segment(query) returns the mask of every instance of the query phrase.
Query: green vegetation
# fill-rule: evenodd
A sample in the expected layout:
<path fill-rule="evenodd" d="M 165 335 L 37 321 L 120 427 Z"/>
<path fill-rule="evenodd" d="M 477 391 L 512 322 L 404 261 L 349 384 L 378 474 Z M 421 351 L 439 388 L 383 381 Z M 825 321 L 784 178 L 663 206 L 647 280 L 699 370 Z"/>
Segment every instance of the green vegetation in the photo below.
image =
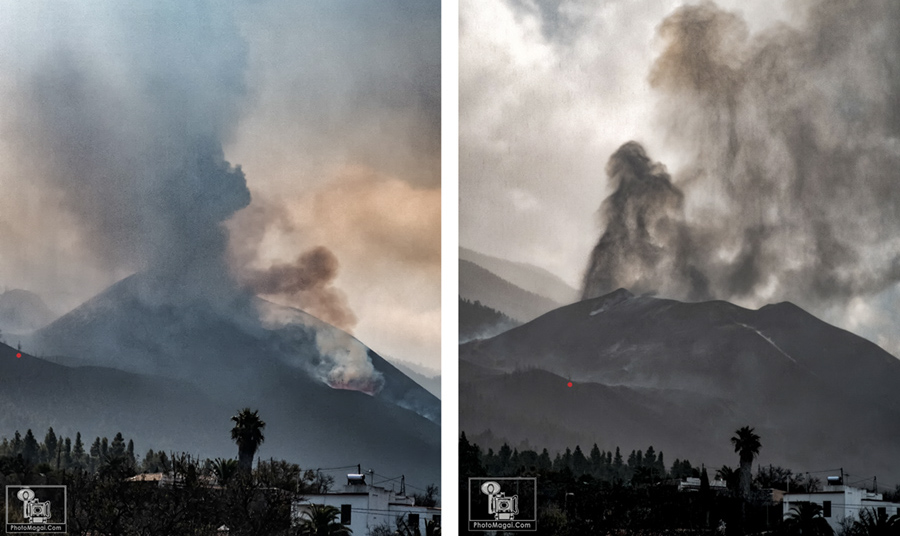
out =
<path fill-rule="evenodd" d="M 313 504 L 301 515 L 300 530 L 299 534 L 303 536 L 345 536 L 352 533 L 351 529 L 344 526 L 339 523 L 340 510 L 334 506 Z"/>
<path fill-rule="evenodd" d="M 586 456 L 579 445 L 551 456 L 548 450 L 514 449 L 505 444 L 496 452 L 489 448 L 487 452 L 467 439 L 464 432 L 460 437 L 460 523 L 465 531 L 470 477 L 538 477 L 538 510 L 537 535 L 638 534 L 720 535 L 725 534 L 795 534 L 833 536 L 832 530 L 816 505 L 799 505 L 783 520 L 782 505 L 773 501 L 770 489 L 814 490 L 819 482 L 778 466 L 760 467 L 755 476 L 750 474 L 750 466 L 762 447 L 761 439 L 751 427 L 741 427 L 730 440 L 741 464 L 737 470 L 724 465 L 714 472 L 726 485 L 711 485 L 706 467 L 696 467 L 685 459 L 677 459 L 670 465 L 665 464 L 663 454 L 648 446 L 645 450 L 632 450 L 626 458 L 619 447 L 609 451 L 602 450 L 595 444 Z M 848 526 L 841 536 L 860 536 L 872 534 L 898 534 L 900 518 L 866 514 L 861 520 Z M 696 478 L 687 491 L 678 487 L 686 477 Z"/>
<path fill-rule="evenodd" d="M 232 435 L 247 463 L 243 467 L 234 459 L 201 460 L 188 455 L 149 450 L 143 458 L 135 455 L 134 442 L 117 433 L 111 441 L 106 437 L 96 437 L 87 451 L 79 432 L 74 439 L 58 436 L 51 427 L 40 443 L 30 429 L 23 435 L 17 430 L 11 440 L 0 441 L 0 488 L 10 485 L 61 484 L 67 486 L 67 517 L 69 534 L 166 536 L 175 535 L 214 535 L 224 525 L 231 536 L 272 535 L 295 536 L 301 534 L 302 526 L 292 526 L 291 504 L 305 494 L 325 492 L 333 483 L 333 478 L 283 460 L 261 460 L 252 468 L 253 457 L 263 439 L 262 430 L 265 425 L 256 412 L 245 408 L 233 418 L 235 425 Z M 350 532 L 305 532 L 302 534 L 346 534 Z"/>

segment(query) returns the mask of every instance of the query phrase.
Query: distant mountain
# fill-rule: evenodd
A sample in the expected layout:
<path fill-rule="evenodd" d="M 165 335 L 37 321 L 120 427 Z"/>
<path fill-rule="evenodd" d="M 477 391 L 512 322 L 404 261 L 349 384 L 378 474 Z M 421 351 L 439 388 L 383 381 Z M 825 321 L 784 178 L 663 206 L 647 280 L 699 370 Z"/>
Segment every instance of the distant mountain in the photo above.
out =
<path fill-rule="evenodd" d="M 491 308 L 485 306 L 478 301 L 471 301 L 459 298 L 459 321 L 458 336 L 459 342 L 466 342 L 474 339 L 489 338 L 521 324 L 521 323 Z"/>
<path fill-rule="evenodd" d="M 477 301 L 518 321 L 529 321 L 544 313 L 559 307 L 559 303 L 525 290 L 501 278 L 492 272 L 470 261 L 459 260 L 459 297 L 472 301 Z"/>
<path fill-rule="evenodd" d="M 115 429 L 95 432 L 106 434 L 132 427 L 135 441 L 150 448 L 179 430 L 175 424 L 200 419 L 204 424 L 187 427 L 192 431 L 172 442 L 172 447 L 208 456 L 225 455 L 233 450 L 228 434 L 230 416 L 242 406 L 257 408 L 268 425 L 262 455 L 280 457 L 316 467 L 362 463 L 386 474 L 394 472 L 425 483 L 440 479 L 440 401 L 381 357 L 348 334 L 301 311 L 254 299 L 215 305 L 201 301 L 178 303 L 155 299 L 153 282 L 138 275 L 126 278 L 34 334 L 23 347 L 32 354 L 46 356 L 48 371 L 72 392 L 67 408 L 54 408 L 60 395 L 43 394 L 38 376 L 22 386 L 35 395 L 7 398 L 7 406 L 37 404 L 30 427 L 39 429 L 54 419 L 87 432 L 91 419 Z M 127 390 L 107 402 L 107 391 L 117 392 L 113 382 L 124 374 L 145 386 L 130 399 Z M 173 428 L 161 431 L 141 421 L 151 422 L 158 409 L 142 393 L 156 390 L 167 399 L 157 404 L 161 423 L 171 422 Z M 94 376 L 91 392 L 80 389 L 84 376 Z M 72 421 L 71 412 L 85 413 L 83 421 Z M 166 393 L 159 385 L 186 386 Z M 25 358 L 8 363 L 12 367 L 20 366 Z"/>
<path fill-rule="evenodd" d="M 438 481 L 439 444 L 429 434 L 439 434 L 436 424 L 396 406 L 358 392 L 334 390 L 296 373 L 287 375 L 280 371 L 268 381 L 269 394 L 252 388 L 237 394 L 225 390 L 209 393 L 190 382 L 99 367 L 67 367 L 26 354 L 17 359 L 13 348 L 0 344 L 0 435 L 11 437 L 16 429 L 23 433 L 30 427 L 39 438 L 51 425 L 58 434 L 73 436 L 80 431 L 86 443 L 96 436 L 111 436 L 120 431 L 134 440 L 139 454 L 148 449 L 183 452 L 206 457 L 236 457 L 236 447 L 230 438 L 231 416 L 244 406 L 258 408 L 267 425 L 259 456 L 289 459 L 306 468 L 331 467 L 354 463 L 388 472 L 403 469 L 421 481 Z"/>
<path fill-rule="evenodd" d="M 516 443 L 523 440 L 560 448 L 578 442 L 584 447 L 596 441 L 602 448 L 644 448 L 651 444 L 672 459 L 678 457 L 713 466 L 737 463 L 729 442 L 734 430 L 745 425 L 754 426 L 764 445 L 758 461 L 786 466 L 798 471 L 815 471 L 840 467 L 855 474 L 875 474 L 894 482 L 900 480 L 900 470 L 895 462 L 900 426 L 900 361 L 869 341 L 821 321 L 791 303 L 781 303 L 750 311 L 723 301 L 688 303 L 633 295 L 622 289 L 608 295 L 564 307 L 490 339 L 460 346 L 460 427 L 474 437 L 489 430 L 497 437 Z"/>
<path fill-rule="evenodd" d="M 0 331 L 10 333 L 21 333 L 33 331 L 49 324 L 56 316 L 38 295 L 30 291 L 19 289 L 13 289 L 0 294 Z"/>
<path fill-rule="evenodd" d="M 401 360 L 385 357 L 388 361 L 404 374 L 438 398 L 441 398 L 441 377 L 440 373 L 423 366 Z"/>
<path fill-rule="evenodd" d="M 530 264 L 510 261 L 476 252 L 467 248 L 459 247 L 459 258 L 476 264 L 490 271 L 499 277 L 529 292 L 546 297 L 560 304 L 568 304 L 578 300 L 581 293 L 564 282 L 560 278 L 546 270 Z"/>

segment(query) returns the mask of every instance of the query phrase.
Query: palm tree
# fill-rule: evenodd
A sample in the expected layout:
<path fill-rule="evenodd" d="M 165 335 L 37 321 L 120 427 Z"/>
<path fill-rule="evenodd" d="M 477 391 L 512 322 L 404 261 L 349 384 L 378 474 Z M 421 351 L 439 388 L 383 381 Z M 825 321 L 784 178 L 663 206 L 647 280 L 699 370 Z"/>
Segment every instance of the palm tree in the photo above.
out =
<path fill-rule="evenodd" d="M 817 504 L 809 502 L 801 502 L 791 508 L 784 521 L 784 527 L 787 533 L 792 535 L 796 534 L 806 536 L 833 536 L 835 533 L 822 514 L 822 507 Z"/>
<path fill-rule="evenodd" d="M 236 415 L 231 417 L 231 420 L 235 422 L 235 426 L 231 431 L 231 436 L 238 446 L 238 462 L 241 469 L 249 473 L 252 467 L 252 462 L 259 445 L 265 440 L 262 431 L 266 427 L 266 423 L 260 419 L 256 410 L 252 411 L 248 408 L 244 408 Z"/>
<path fill-rule="evenodd" d="M 426 536 L 441 536 L 441 528 L 439 522 L 433 519 L 426 521 L 425 525 L 426 529 Z"/>
<path fill-rule="evenodd" d="M 233 459 L 216 458 L 212 465 L 212 471 L 216 477 L 219 485 L 226 485 L 237 472 L 238 468 L 238 462 Z"/>
<path fill-rule="evenodd" d="M 739 473 L 730 467 L 723 465 L 722 467 L 716 470 L 716 477 L 724 481 L 729 490 L 736 490 L 739 483 Z"/>
<path fill-rule="evenodd" d="M 900 534 L 900 515 L 895 515 L 888 517 L 884 511 L 875 512 L 869 509 L 863 509 L 859 515 L 860 519 L 854 523 L 852 530 L 852 534 L 860 536 L 895 536 Z"/>
<path fill-rule="evenodd" d="M 753 460 L 758 454 L 761 447 L 760 436 L 754 433 L 754 429 L 748 426 L 744 426 L 736 431 L 735 436 L 731 438 L 735 451 L 740 457 L 740 470 L 739 480 L 740 484 L 739 488 L 742 497 L 746 498 L 749 496 L 751 480 L 751 468 Z"/>
<path fill-rule="evenodd" d="M 300 531 L 300 535 L 305 536 L 343 536 L 352 534 L 351 529 L 339 523 L 337 519 L 340 513 L 339 509 L 333 506 L 312 504 L 301 516 Z"/>

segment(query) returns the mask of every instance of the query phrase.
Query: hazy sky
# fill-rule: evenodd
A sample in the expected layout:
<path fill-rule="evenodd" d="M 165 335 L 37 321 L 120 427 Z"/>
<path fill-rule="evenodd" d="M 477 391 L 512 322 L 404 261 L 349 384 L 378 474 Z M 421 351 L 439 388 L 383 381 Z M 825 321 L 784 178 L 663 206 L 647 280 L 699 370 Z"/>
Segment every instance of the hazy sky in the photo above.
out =
<path fill-rule="evenodd" d="M 227 263 L 239 281 L 250 281 L 273 266 L 298 263 L 302 253 L 326 247 L 329 272 L 320 286 L 308 291 L 266 296 L 319 313 L 325 299 L 342 299 L 354 318 L 343 325 L 380 354 L 439 368 L 440 364 L 440 2 L 396 1 L 389 2 L 249 0 L 244 2 L 32 2 L 0 5 L 0 90 L 5 104 L 0 116 L 0 285 L 37 291 L 56 312 L 65 312 L 124 276 L 163 261 L 154 251 L 165 248 L 178 231 L 182 211 L 157 207 L 152 200 L 165 199 L 187 209 L 198 199 L 213 199 L 213 207 L 199 217 L 214 222 L 227 218 Z M 166 178 L 189 165 L 220 176 L 221 191 L 204 191 L 202 181 L 185 187 Z M 213 247 L 217 236 L 206 236 L 203 243 Z"/>
<path fill-rule="evenodd" d="M 893 184 L 900 159 L 897 99 L 897 7 L 886 1 L 850 5 L 830 0 L 742 2 L 606 1 L 461 0 L 460 13 L 460 246 L 546 268 L 579 289 L 591 254 L 615 208 L 625 219 L 638 212 L 649 220 L 649 239 L 629 242 L 644 252 L 626 251 L 615 265 L 619 284 L 684 299 L 692 295 L 726 299 L 750 307 L 790 299 L 823 318 L 865 336 L 898 355 L 900 347 L 893 320 L 897 312 L 900 247 L 896 238 L 900 198 Z M 609 182 L 606 167 L 616 149 L 632 140 L 642 144 L 654 174 L 672 183 L 672 196 L 664 204 L 645 190 L 599 207 L 615 188 L 627 184 L 633 170 L 617 166 Z"/>

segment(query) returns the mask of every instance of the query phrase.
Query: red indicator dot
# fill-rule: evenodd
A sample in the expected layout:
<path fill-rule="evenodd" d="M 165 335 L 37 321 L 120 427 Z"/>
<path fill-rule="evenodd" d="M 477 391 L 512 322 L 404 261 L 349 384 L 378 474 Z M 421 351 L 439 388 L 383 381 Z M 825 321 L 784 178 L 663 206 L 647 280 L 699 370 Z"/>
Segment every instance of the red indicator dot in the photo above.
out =
<path fill-rule="evenodd" d="M 574 386 L 573 385 L 573 382 L 568 382 L 567 386 L 570 387 Z"/>
<path fill-rule="evenodd" d="M 17 358 L 21 358 L 22 356 L 22 354 L 21 353 L 17 353 L 16 356 Z"/>

